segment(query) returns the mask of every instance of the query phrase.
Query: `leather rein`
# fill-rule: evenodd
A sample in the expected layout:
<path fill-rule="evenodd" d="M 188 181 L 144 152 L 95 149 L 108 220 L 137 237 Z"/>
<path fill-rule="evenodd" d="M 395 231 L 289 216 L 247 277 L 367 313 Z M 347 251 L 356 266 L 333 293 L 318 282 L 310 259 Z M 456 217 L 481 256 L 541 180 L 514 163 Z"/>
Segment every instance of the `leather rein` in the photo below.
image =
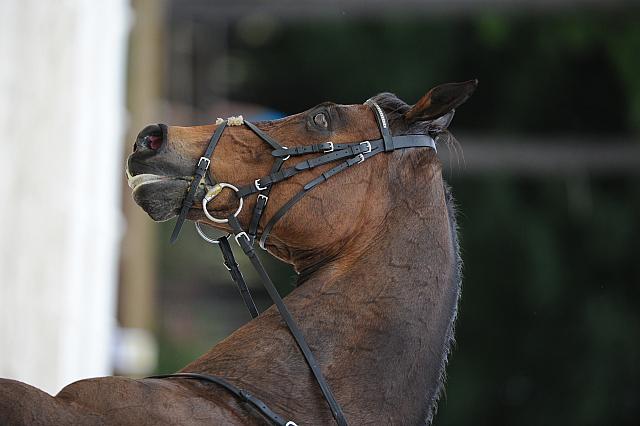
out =
<path fill-rule="evenodd" d="M 381 138 L 359 142 L 339 144 L 331 142 L 287 148 L 250 122 L 242 120 L 240 124 L 244 124 L 273 149 L 272 155 L 275 159 L 270 174 L 257 179 L 251 184 L 239 188 L 229 183 L 216 183 L 206 194 L 202 201 L 202 207 L 207 218 L 217 223 L 228 223 L 237 242 L 259 275 L 264 286 L 287 326 L 317 382 L 338 426 L 348 426 L 343 412 L 323 374 L 301 331 L 295 322 L 254 250 L 254 243 L 258 235 L 258 229 L 273 185 L 304 171 L 326 164 L 341 161 L 336 165 L 305 184 L 302 189 L 280 208 L 268 221 L 260 234 L 259 245 L 264 249 L 268 237 L 275 224 L 310 190 L 337 174 L 377 154 L 405 148 L 424 147 L 436 150 L 435 140 L 427 135 L 410 135 L 392 136 L 387 118 L 380 106 L 374 102 L 367 101 L 375 115 Z M 285 419 L 270 409 L 265 403 L 248 392 L 239 388 L 222 378 L 198 373 L 177 373 L 148 377 L 153 378 L 184 378 L 214 383 L 224 388 L 240 400 L 251 405 L 273 424 L 281 426 L 297 426 L 294 421 Z M 227 125 L 239 125 L 227 119 L 221 122 L 215 130 L 203 155 L 198 161 L 193 179 L 182 205 L 171 239 L 172 244 L 176 240 L 188 213 L 193 204 L 198 187 L 209 170 L 212 155 Z M 196 229 L 203 239 L 219 246 L 224 259 L 224 263 L 237 287 L 252 318 L 256 318 L 259 313 L 233 254 L 229 241 L 230 234 L 216 239 L 207 236 L 196 221 Z M 226 218 L 216 218 L 207 211 L 207 204 L 221 192 L 223 188 L 231 188 L 240 200 L 238 209 Z M 246 231 L 237 218 L 243 206 L 243 199 L 254 194 L 258 194 L 250 223 Z M 299 162 L 291 167 L 283 168 L 285 161 L 292 157 L 306 155 L 315 153 L 322 154 L 317 157 Z M 208 178 L 213 182 L 210 172 Z"/>

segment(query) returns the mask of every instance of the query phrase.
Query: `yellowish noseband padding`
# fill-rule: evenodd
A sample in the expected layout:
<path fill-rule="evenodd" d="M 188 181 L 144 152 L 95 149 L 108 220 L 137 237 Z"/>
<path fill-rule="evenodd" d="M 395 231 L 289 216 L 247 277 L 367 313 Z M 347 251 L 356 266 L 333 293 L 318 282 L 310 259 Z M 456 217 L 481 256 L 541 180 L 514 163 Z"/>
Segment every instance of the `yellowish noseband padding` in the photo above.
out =
<path fill-rule="evenodd" d="M 240 126 L 244 124 L 244 120 L 242 115 L 238 115 L 240 116 L 232 116 L 227 118 L 227 125 L 232 126 Z M 216 122 L 214 123 L 217 125 L 222 124 L 225 120 L 221 118 L 217 118 Z"/>

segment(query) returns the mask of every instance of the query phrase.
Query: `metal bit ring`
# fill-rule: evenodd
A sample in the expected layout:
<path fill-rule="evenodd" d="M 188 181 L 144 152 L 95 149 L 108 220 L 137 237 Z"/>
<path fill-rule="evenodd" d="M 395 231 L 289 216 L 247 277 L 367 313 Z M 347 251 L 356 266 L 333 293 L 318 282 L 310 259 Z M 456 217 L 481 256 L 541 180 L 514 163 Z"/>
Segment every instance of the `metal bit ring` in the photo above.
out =
<path fill-rule="evenodd" d="M 227 223 L 229 218 L 220 219 L 213 216 L 208 212 L 207 207 L 207 203 L 214 199 L 221 191 L 223 188 L 227 188 L 231 189 L 237 193 L 239 191 L 237 187 L 231 184 L 227 183 L 218 183 L 210 190 L 206 194 L 202 201 L 202 206 L 204 213 L 208 219 L 216 223 Z M 239 198 L 239 206 L 233 215 L 233 216 L 237 217 L 243 207 L 243 198 Z"/>

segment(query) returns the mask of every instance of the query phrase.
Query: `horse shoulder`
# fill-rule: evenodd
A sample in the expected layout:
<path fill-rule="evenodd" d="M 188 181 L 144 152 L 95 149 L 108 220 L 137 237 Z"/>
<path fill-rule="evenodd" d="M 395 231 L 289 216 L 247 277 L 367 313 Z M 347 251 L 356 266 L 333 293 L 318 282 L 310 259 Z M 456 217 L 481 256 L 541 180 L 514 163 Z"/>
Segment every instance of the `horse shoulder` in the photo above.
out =
<path fill-rule="evenodd" d="M 265 424 L 260 418 L 222 391 L 201 384 L 175 380 L 153 380 L 149 379 L 137 380 L 121 377 L 104 377 L 83 380 L 72 383 L 63 389 L 54 397 L 22 382 L 0 379 L 0 424 L 21 425 L 116 425 L 209 425 L 214 424 L 237 425 Z"/>
<path fill-rule="evenodd" d="M 75 408 L 32 386 L 15 380 L 5 379 L 0 379 L 0 425 L 48 425 L 79 424 L 78 419 L 79 411 Z M 82 417 L 86 418 L 88 424 L 91 414 L 84 412 Z M 93 424 L 100 424 L 99 419 L 93 417 Z"/>
<path fill-rule="evenodd" d="M 99 413 L 104 424 L 167 425 L 176 425 L 227 424 L 232 425 L 249 423 L 242 414 L 244 410 L 236 405 L 234 400 L 214 389 L 206 389 L 203 385 L 182 380 L 133 379 L 115 376 L 82 380 L 71 384 L 63 389 L 55 398 L 74 406 L 78 406 L 90 412 Z"/>

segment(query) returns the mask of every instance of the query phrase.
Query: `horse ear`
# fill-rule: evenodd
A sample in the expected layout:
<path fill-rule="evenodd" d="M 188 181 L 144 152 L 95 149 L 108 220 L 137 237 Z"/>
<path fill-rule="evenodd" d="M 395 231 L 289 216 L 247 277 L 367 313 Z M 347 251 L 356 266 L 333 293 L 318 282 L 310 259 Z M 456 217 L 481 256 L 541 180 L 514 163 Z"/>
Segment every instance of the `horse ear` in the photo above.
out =
<path fill-rule="evenodd" d="M 462 104 L 472 95 L 478 84 L 478 80 L 474 79 L 465 82 L 444 84 L 434 87 L 425 95 L 408 111 L 404 115 L 405 121 L 409 124 L 419 121 L 429 121 L 438 119 L 446 115 Z"/>

